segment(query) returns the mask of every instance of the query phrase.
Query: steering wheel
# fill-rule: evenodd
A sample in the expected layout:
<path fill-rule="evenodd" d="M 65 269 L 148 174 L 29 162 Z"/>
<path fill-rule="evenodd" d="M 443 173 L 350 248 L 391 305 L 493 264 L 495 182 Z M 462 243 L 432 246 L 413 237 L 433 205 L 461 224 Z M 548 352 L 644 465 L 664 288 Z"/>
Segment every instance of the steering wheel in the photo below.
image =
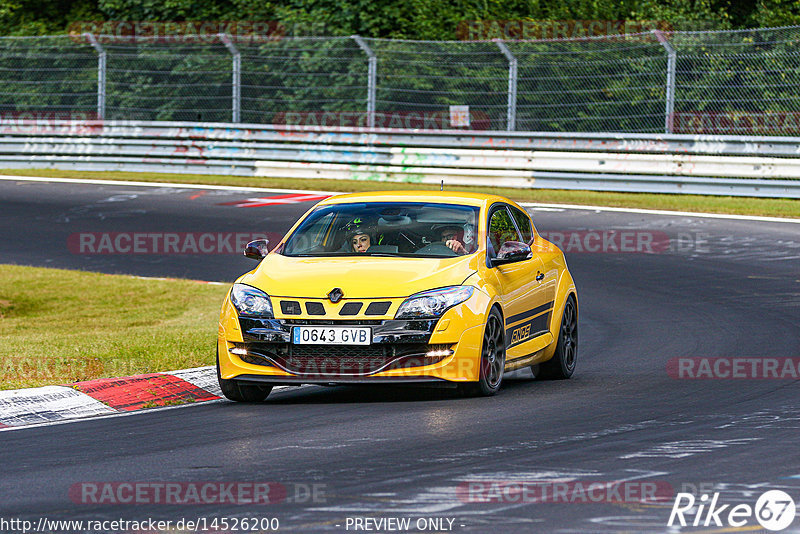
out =
<path fill-rule="evenodd" d="M 415 254 L 426 254 L 440 256 L 458 256 L 458 254 L 449 247 L 443 242 L 434 242 L 416 251 Z"/>

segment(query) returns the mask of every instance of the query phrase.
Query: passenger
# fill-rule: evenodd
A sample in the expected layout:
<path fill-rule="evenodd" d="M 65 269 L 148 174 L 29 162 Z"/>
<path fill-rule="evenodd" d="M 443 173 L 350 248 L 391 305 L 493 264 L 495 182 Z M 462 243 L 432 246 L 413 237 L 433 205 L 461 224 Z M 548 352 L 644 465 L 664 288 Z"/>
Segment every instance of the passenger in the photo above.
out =
<path fill-rule="evenodd" d="M 463 229 L 459 226 L 445 226 L 437 228 L 442 242 L 457 254 L 462 255 L 467 254 L 468 251 L 461 239 L 462 234 L 463 236 Z"/>

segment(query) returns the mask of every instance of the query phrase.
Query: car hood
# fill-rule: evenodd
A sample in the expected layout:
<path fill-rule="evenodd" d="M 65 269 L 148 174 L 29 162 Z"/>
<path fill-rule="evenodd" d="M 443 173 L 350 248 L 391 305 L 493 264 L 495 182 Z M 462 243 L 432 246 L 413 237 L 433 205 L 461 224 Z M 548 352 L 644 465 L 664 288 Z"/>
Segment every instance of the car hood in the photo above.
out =
<path fill-rule="evenodd" d="M 468 277 L 477 271 L 478 253 L 463 257 L 443 258 L 412 258 L 367 256 L 363 257 L 289 257 L 278 254 L 269 254 L 254 271 L 243 276 L 239 281 L 261 289 L 273 296 L 304 298 L 324 298 L 334 288 L 341 288 L 345 298 L 388 298 L 405 297 L 424 290 L 460 284 Z"/>

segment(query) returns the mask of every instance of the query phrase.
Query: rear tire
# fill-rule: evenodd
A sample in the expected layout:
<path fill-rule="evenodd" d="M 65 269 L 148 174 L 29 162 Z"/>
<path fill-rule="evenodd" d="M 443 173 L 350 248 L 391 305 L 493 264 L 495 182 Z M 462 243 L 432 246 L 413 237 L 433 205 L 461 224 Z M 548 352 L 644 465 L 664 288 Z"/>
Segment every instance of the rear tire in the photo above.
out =
<path fill-rule="evenodd" d="M 272 386 L 267 386 L 243 384 L 234 379 L 223 379 L 221 376 L 219 361 L 218 349 L 217 347 L 216 368 L 218 381 L 223 394 L 229 400 L 240 402 L 261 402 L 265 400 L 272 390 Z"/>
<path fill-rule="evenodd" d="M 570 295 L 565 303 L 557 344 L 554 355 L 550 360 L 541 363 L 532 367 L 533 375 L 540 379 L 568 379 L 573 375 L 576 366 L 578 343 L 578 321 L 577 308 L 574 297 Z"/>
<path fill-rule="evenodd" d="M 481 348 L 480 371 L 480 379 L 476 382 L 459 384 L 459 391 L 466 396 L 493 396 L 499 391 L 503 379 L 506 355 L 505 346 L 505 332 L 502 318 L 497 309 L 493 307 L 488 316 Z"/>

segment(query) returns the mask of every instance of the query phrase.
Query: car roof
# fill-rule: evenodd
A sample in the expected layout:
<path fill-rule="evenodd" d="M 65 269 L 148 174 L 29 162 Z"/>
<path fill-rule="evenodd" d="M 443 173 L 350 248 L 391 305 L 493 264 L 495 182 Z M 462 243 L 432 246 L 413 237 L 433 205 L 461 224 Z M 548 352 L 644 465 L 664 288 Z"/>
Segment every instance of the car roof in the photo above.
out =
<path fill-rule="evenodd" d="M 320 205 L 357 202 L 388 202 L 393 201 L 445 203 L 478 206 L 490 205 L 495 202 L 505 202 L 516 206 L 516 203 L 504 197 L 488 194 L 452 191 L 443 191 L 409 190 L 407 191 L 380 191 L 337 195 L 322 201 Z"/>

